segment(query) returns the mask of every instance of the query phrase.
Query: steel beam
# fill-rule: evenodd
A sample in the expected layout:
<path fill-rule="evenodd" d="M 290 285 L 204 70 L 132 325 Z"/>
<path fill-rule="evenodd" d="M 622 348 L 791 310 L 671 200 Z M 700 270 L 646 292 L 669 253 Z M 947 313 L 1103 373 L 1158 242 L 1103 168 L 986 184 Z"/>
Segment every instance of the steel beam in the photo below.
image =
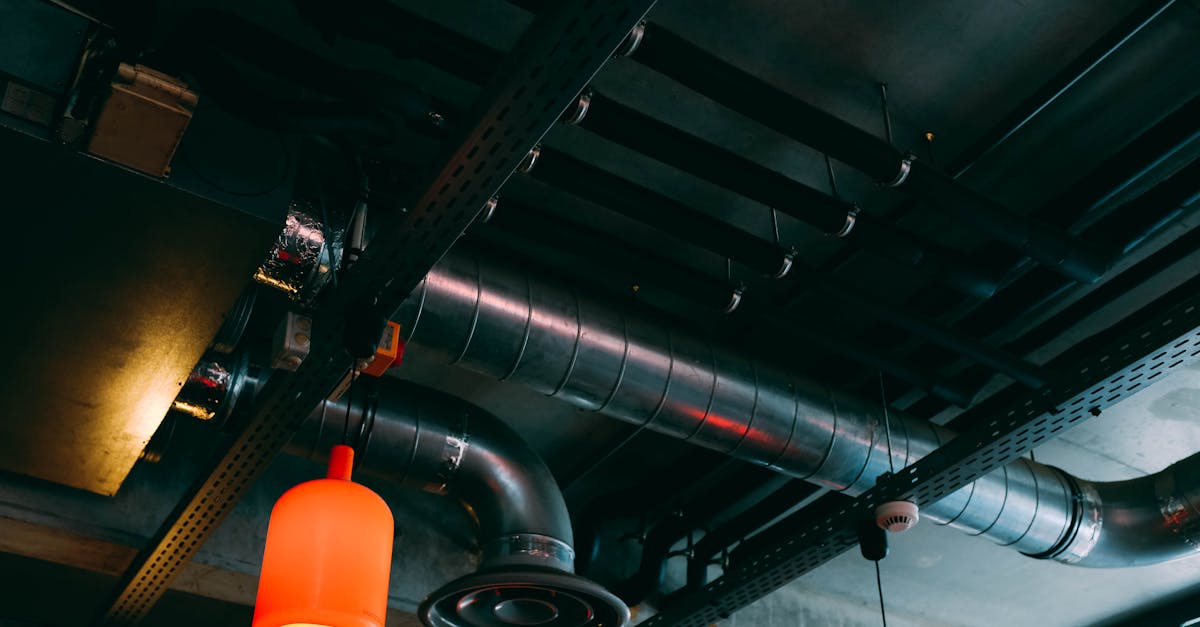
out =
<path fill-rule="evenodd" d="M 683 594 L 660 614 L 642 624 L 648 627 L 709 625 L 821 565 L 857 544 L 856 528 L 882 502 L 908 499 L 920 505 L 934 502 L 1020 456 L 1050 438 L 1117 403 L 1170 372 L 1194 362 L 1200 354 L 1200 276 L 1179 287 L 1103 333 L 1084 342 L 1051 363 L 1049 369 L 1063 374 L 1062 380 L 1032 392 L 1014 386 L 966 412 L 973 415 L 968 424 L 977 425 L 913 465 L 883 479 L 872 489 L 848 504 L 844 499 L 823 499 L 781 521 L 737 548 L 730 569 L 720 578 L 695 591 Z"/>
<path fill-rule="evenodd" d="M 104 625 L 132 625 L 146 615 L 170 583 L 292 435 L 296 427 L 345 376 L 351 364 L 341 342 L 347 308 L 365 302 L 385 313 L 393 310 L 473 220 L 488 199 L 496 193 L 529 151 L 597 72 L 653 4 L 655 0 L 608 0 L 560 3 L 540 14 L 494 75 L 497 79 L 485 90 L 460 127 L 462 133 L 445 154 L 438 169 L 406 211 L 384 223 L 365 254 L 333 293 L 329 294 L 315 316 L 312 353 L 298 372 L 273 376 L 259 396 L 251 418 L 163 524 L 155 538 L 126 571 L 114 601 L 99 622 Z"/>

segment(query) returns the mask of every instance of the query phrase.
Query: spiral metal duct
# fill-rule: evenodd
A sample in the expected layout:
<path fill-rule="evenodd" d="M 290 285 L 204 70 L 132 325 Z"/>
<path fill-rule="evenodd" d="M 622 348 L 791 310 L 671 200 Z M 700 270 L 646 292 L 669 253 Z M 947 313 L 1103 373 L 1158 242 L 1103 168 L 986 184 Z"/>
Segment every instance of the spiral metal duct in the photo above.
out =
<path fill-rule="evenodd" d="M 515 432 L 487 413 L 460 400 L 400 381 L 386 380 L 366 395 L 359 389 L 318 410 L 304 422 L 285 450 L 292 455 L 320 459 L 345 439 L 357 449 L 356 476 L 371 476 L 460 500 L 478 523 L 481 557 L 478 571 L 456 580 L 431 593 L 419 610 L 422 621 L 431 627 L 530 625 L 583 625 L 582 617 L 593 617 L 601 624 L 619 627 L 627 623 L 630 611 L 618 598 L 590 580 L 574 575 L 574 554 L 571 522 L 562 494 L 546 465 Z"/>
<path fill-rule="evenodd" d="M 889 445 L 880 404 L 858 400 L 655 322 L 586 299 L 573 290 L 532 279 L 493 261 L 456 251 L 439 262 L 396 313 L 406 338 L 418 350 L 432 351 L 451 364 L 525 386 L 576 405 L 852 495 L 861 494 L 889 469 Z M 1193 554 L 1200 545 L 1200 501 L 1193 494 L 1200 480 L 1195 457 L 1135 483 L 1098 484 L 1077 479 L 1057 469 L 1020 458 L 925 509 L 926 517 L 1034 556 L 1089 566 L 1117 566 L 1157 562 Z M 943 428 L 894 412 L 890 417 L 891 463 L 898 469 L 919 459 L 953 436 Z"/>

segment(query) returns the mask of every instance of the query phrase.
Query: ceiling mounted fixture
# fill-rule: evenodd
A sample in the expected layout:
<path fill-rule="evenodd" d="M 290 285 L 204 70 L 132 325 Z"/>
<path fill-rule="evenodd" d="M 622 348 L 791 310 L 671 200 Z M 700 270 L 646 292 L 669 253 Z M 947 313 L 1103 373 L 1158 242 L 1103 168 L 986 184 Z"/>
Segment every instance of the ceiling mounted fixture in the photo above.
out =
<path fill-rule="evenodd" d="M 339 445 L 332 447 L 327 477 L 303 483 L 289 490 L 277 501 L 271 515 L 255 607 L 253 627 L 281 627 L 289 625 L 326 625 L 342 627 L 384 627 L 387 608 L 394 522 L 388 506 L 376 493 L 350 480 L 355 452 L 350 446 Z"/>

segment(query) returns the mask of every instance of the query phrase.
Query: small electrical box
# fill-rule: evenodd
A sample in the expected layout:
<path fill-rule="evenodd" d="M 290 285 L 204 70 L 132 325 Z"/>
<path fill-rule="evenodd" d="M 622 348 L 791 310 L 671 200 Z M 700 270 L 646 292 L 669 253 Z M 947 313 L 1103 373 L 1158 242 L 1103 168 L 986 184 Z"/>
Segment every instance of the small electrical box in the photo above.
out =
<path fill-rule="evenodd" d="M 288 312 L 278 328 L 275 336 L 271 362 L 272 368 L 292 371 L 296 371 L 307 357 L 311 347 L 312 320 L 305 316 L 292 312 Z"/>
<path fill-rule="evenodd" d="M 109 95 L 98 117 L 88 151 L 93 154 L 156 177 L 164 177 L 169 174 L 171 161 L 189 123 L 198 100 L 197 95 L 183 82 L 144 66 L 121 63 L 113 79 Z"/>

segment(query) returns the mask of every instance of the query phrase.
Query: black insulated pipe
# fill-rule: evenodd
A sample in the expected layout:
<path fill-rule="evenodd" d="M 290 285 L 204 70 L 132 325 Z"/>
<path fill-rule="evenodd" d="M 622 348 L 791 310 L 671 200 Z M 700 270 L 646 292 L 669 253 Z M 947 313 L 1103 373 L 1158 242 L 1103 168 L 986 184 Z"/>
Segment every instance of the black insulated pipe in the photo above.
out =
<path fill-rule="evenodd" d="M 668 563 L 672 557 L 689 555 L 693 547 L 689 546 L 679 551 L 671 550 L 696 530 L 719 525 L 741 514 L 791 480 L 787 476 L 765 472 L 761 468 L 726 462 L 727 463 L 699 478 L 680 499 L 679 507 L 668 515 L 645 534 L 638 568 L 628 578 L 611 586 L 611 591 L 629 605 L 639 604 L 650 597 L 661 587 L 666 578 Z"/>
<path fill-rule="evenodd" d="M 832 235 L 847 227 L 847 214 L 854 206 L 621 105 L 599 94 L 593 94 L 591 104 L 580 125 L 596 134 L 770 206 Z M 473 83 L 485 82 L 501 53 L 428 20 L 378 0 L 354 0 L 349 11 L 343 5 L 334 10 L 309 0 L 296 0 L 303 9 L 301 15 L 324 30 L 379 43 L 401 57 L 415 57 Z M 1004 273 L 983 266 L 948 248 L 924 240 L 879 217 L 859 214 L 846 240 L 886 258 L 914 267 L 938 282 L 969 295 L 986 298 L 995 293 Z M 543 2 L 513 2 L 529 11 L 537 11 Z"/>
<path fill-rule="evenodd" d="M 708 568 L 718 555 L 786 513 L 814 495 L 821 488 L 802 480 L 792 479 L 748 510 L 709 531 L 694 547 L 687 568 L 687 588 L 695 589 L 707 584 Z"/>
<path fill-rule="evenodd" d="M 742 264 L 760 274 L 767 276 L 785 276 L 793 264 L 786 249 L 708 215 L 698 212 L 674 200 L 603 170 L 557 150 L 544 148 L 537 166 L 530 175 L 549 184 L 602 205 L 631 218 L 645 223 Z"/>
<path fill-rule="evenodd" d="M 594 91 L 587 114 L 579 125 L 600 136 L 780 211 L 829 235 L 842 234 L 846 241 L 883 257 L 909 265 L 941 283 L 969 295 L 987 299 L 994 293 L 1003 277 L 1001 272 L 983 268 L 957 251 L 926 241 L 879 216 L 859 212 L 856 205 L 833 197 L 773 170 L 619 103 Z"/>
<path fill-rule="evenodd" d="M 720 220 L 692 210 L 678 202 L 556 150 L 545 148 L 533 175 L 547 183 L 587 198 L 634 219 L 651 225 L 665 232 L 683 235 L 685 239 L 709 250 L 745 264 L 767 276 L 777 275 L 787 252 L 777 245 L 740 230 Z M 876 303 L 869 297 L 857 294 L 819 274 L 797 266 L 791 270 L 792 276 L 810 277 L 823 293 L 868 312 L 874 317 L 988 366 L 1032 388 L 1040 388 L 1049 378 L 1049 374 L 1039 367 L 1003 352 L 978 340 L 899 308 Z M 969 395 L 954 393 L 955 404 L 969 403 Z"/>
<path fill-rule="evenodd" d="M 648 282 L 704 307 L 705 311 L 730 311 L 738 286 L 727 280 L 715 279 L 670 259 L 640 248 L 600 230 L 564 219 L 507 196 L 503 201 L 503 208 L 492 221 L 472 232 L 488 242 L 505 247 L 508 254 L 528 255 L 531 247 L 527 241 L 546 242 L 543 246 L 617 270 L 623 278 L 640 284 Z M 627 295 L 632 289 L 632 285 L 624 284 L 621 291 Z"/>
<path fill-rule="evenodd" d="M 1000 241 L 1015 247 L 1044 265 L 1074 280 L 1093 282 L 1105 273 L 1111 264 L 1111 256 L 1087 244 L 1072 240 L 1067 234 L 1009 210 L 958 183 L 930 167 L 905 155 L 885 140 L 875 136 L 774 87 L 659 26 L 648 23 L 644 39 L 633 57 L 648 67 L 727 107 L 854 167 L 886 185 L 901 187 L 975 224 Z"/>

